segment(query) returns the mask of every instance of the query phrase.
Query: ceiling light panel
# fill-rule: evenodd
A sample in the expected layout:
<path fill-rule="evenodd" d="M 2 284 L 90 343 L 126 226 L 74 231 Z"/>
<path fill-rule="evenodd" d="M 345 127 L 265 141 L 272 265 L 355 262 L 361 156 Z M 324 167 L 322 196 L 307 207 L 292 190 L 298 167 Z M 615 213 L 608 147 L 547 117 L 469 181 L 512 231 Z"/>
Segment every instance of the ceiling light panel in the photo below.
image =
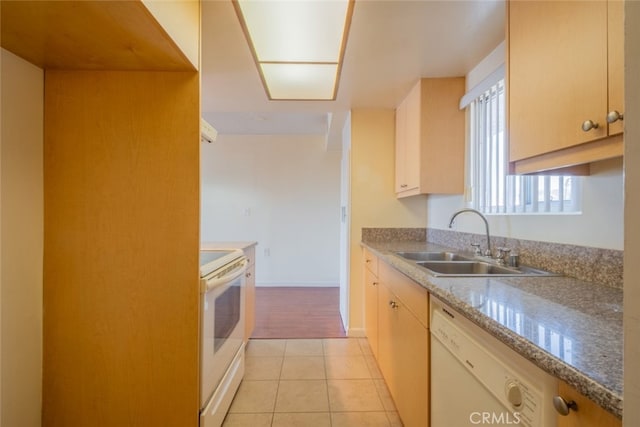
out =
<path fill-rule="evenodd" d="M 263 76 L 268 88 L 270 98 L 276 100 L 292 100 L 301 99 L 330 100 L 334 98 L 336 79 L 338 68 L 337 64 L 301 64 L 263 63 L 261 66 Z"/>
<path fill-rule="evenodd" d="M 335 100 L 343 55 L 355 0 L 232 0 L 250 46 L 269 99 L 276 100 Z"/>
<path fill-rule="evenodd" d="M 339 62 L 340 58 L 343 34 L 347 17 L 349 2 L 345 0 L 237 0 L 240 8 L 259 63 L 260 62 Z"/>

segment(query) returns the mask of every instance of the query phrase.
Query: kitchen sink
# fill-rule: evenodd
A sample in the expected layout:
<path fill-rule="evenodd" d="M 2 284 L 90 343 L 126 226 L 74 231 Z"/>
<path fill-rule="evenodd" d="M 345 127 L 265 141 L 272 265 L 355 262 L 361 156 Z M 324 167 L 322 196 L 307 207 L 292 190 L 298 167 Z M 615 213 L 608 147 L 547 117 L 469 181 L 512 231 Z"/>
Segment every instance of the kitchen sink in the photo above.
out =
<path fill-rule="evenodd" d="M 434 276 L 459 277 L 478 277 L 503 276 L 526 277 L 560 276 L 560 274 L 549 272 L 544 270 L 522 265 L 517 267 L 513 267 L 499 264 L 493 259 L 482 260 L 482 257 L 475 257 L 471 255 L 461 255 L 455 252 L 447 251 L 426 251 L 424 252 L 396 252 L 396 255 L 414 263 Z"/>
<path fill-rule="evenodd" d="M 526 266 L 510 267 L 482 261 L 466 260 L 468 261 L 419 261 L 415 264 L 425 269 L 431 274 L 435 276 L 464 277 L 501 276 L 530 277 L 560 276 L 561 275 L 547 271 Z"/>
<path fill-rule="evenodd" d="M 521 275 L 522 273 L 518 270 L 496 265 L 490 263 L 478 261 L 435 262 L 430 261 L 421 261 L 416 264 L 439 275 L 514 275 Z"/>
<path fill-rule="evenodd" d="M 396 252 L 396 254 L 406 259 L 414 261 L 468 261 L 472 260 L 468 257 L 460 255 L 454 252 L 441 251 L 439 252 Z"/>

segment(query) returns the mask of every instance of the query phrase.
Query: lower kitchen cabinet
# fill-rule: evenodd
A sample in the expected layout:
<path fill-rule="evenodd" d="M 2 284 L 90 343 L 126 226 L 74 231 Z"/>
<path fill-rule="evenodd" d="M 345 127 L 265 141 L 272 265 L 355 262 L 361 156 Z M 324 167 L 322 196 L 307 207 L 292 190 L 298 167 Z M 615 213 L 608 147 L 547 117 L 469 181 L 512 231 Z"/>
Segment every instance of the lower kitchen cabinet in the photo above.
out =
<path fill-rule="evenodd" d="M 429 425 L 429 333 L 428 329 L 411 310 L 411 303 L 407 304 L 391 288 L 403 289 L 407 285 L 419 287 L 416 283 L 404 283 L 394 282 L 390 287 L 382 280 L 378 288 L 378 364 L 395 403 L 399 415 L 405 427 L 423 427 Z M 422 288 L 424 301 L 428 303 L 428 293 Z"/>
<path fill-rule="evenodd" d="M 255 301 L 256 297 L 255 274 L 255 246 L 244 248 L 244 254 L 248 259 L 248 267 L 245 273 L 246 280 L 245 283 L 245 327 L 244 342 L 246 344 L 253 333 L 255 326 Z"/>
<path fill-rule="evenodd" d="M 364 272 L 364 284 L 365 334 L 374 356 L 377 360 L 378 356 L 378 288 L 379 282 L 377 274 L 377 258 L 365 249 L 364 252 L 365 265 Z"/>
<path fill-rule="evenodd" d="M 557 427 L 621 427 L 622 421 L 610 413 L 566 383 L 561 381 L 558 388 L 559 396 L 568 402 L 572 401 L 576 403 L 576 410 L 571 410 L 567 416 L 558 415 L 557 422 Z"/>

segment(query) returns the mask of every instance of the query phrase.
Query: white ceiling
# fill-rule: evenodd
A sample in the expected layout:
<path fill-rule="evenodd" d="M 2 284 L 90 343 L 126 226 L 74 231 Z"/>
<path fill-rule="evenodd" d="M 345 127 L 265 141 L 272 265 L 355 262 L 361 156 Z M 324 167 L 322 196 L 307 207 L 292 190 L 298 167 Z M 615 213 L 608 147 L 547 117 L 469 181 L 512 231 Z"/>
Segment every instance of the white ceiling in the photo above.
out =
<path fill-rule="evenodd" d="M 419 77 L 463 76 L 504 39 L 505 0 L 447 0 L 443 1 L 423 0 L 356 0 L 344 61 L 337 99 L 333 101 L 268 101 L 250 51 L 230 0 L 204 0 L 203 6 L 202 51 L 202 115 L 222 134 L 328 134 L 329 145 L 340 146 L 339 136 L 346 114 L 351 108 L 395 108 Z"/>

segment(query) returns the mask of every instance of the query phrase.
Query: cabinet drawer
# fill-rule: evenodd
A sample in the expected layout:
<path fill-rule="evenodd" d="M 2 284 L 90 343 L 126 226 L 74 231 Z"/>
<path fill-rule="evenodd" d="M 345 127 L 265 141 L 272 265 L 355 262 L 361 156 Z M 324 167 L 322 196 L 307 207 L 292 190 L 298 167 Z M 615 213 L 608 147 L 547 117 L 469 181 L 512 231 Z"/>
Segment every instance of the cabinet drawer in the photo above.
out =
<path fill-rule="evenodd" d="M 251 247 L 246 248 L 243 250 L 244 254 L 248 259 L 248 265 L 250 266 L 255 264 L 255 246 L 251 246 Z"/>
<path fill-rule="evenodd" d="M 427 290 L 417 283 L 384 262 L 379 262 L 379 274 L 380 282 L 389 288 L 407 307 L 425 327 L 429 327 L 429 299 Z"/>
<path fill-rule="evenodd" d="M 366 248 L 363 248 L 363 251 L 364 263 L 367 269 L 377 277 L 378 277 L 378 258 L 370 251 Z"/>

